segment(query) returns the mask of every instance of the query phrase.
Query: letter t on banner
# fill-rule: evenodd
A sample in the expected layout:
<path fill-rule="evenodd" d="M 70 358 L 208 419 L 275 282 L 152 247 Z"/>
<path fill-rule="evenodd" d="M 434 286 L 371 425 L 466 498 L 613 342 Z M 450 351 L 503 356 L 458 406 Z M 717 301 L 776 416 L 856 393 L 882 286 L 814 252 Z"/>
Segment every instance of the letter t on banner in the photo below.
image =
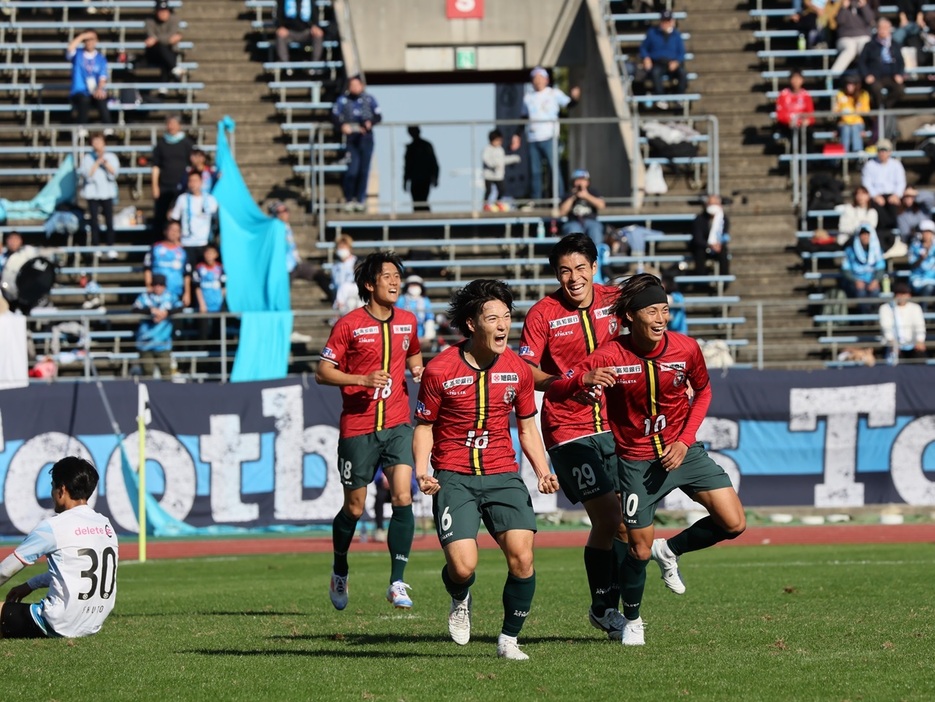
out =
<path fill-rule="evenodd" d="M 146 507 L 146 469 L 145 444 L 146 440 L 145 429 L 152 421 L 152 416 L 149 404 L 149 397 L 146 385 L 141 383 L 138 392 L 138 412 L 137 416 L 139 443 L 138 470 L 138 558 L 140 562 L 146 562 L 146 538 L 147 534 Z"/>

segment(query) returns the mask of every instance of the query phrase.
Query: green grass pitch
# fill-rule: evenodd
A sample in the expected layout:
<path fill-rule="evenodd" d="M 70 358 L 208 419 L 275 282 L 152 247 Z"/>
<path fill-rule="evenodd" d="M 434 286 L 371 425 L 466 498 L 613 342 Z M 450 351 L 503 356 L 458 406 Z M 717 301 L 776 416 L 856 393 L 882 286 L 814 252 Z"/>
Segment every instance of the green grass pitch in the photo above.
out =
<path fill-rule="evenodd" d="M 0 683 L 7 700 L 429 700 L 608 700 L 634 702 L 645 700 L 843 701 L 935 700 L 935 545 L 719 547 L 683 557 L 682 570 L 689 592 L 681 598 L 665 590 L 655 564 L 650 564 L 643 608 L 647 646 L 627 649 L 588 625 L 586 585 L 580 548 L 537 551 L 537 594 L 519 642 L 532 660 L 512 663 L 494 657 L 501 616 L 500 594 L 506 571 L 501 553 L 482 550 L 475 588 L 472 642 L 459 648 L 447 636 L 448 599 L 439 578 L 441 551 L 413 553 L 406 575 L 415 605 L 411 611 L 395 610 L 385 601 L 388 555 L 351 552 L 350 604 L 345 612 L 334 611 L 327 596 L 330 554 L 178 560 L 120 565 L 117 607 L 100 634 L 83 640 L 0 641 Z"/>

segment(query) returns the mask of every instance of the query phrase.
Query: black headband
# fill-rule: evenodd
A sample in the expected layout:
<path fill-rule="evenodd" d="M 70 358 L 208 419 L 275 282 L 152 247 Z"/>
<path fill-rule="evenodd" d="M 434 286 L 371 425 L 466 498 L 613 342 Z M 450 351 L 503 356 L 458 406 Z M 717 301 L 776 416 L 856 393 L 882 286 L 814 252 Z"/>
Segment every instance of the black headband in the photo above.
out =
<path fill-rule="evenodd" d="M 663 303 L 668 304 L 668 299 L 667 294 L 664 288 L 660 285 L 652 285 L 634 295 L 627 306 L 628 311 L 635 312 L 655 304 Z"/>

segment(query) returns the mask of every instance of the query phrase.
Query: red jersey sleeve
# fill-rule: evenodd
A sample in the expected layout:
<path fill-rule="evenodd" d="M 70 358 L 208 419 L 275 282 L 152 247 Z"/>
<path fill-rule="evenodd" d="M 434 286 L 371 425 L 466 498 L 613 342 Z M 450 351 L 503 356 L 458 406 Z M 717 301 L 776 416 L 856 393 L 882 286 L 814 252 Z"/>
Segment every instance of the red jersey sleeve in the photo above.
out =
<path fill-rule="evenodd" d="M 346 355 L 348 347 L 348 337 L 347 332 L 348 326 L 339 321 L 333 328 L 325 345 L 322 349 L 320 355 L 321 360 L 330 362 L 340 369 L 342 368 L 342 362 Z"/>
<path fill-rule="evenodd" d="M 542 356 L 548 344 L 548 325 L 542 318 L 543 316 L 538 304 L 530 309 L 526 316 L 520 340 L 519 355 L 524 361 L 536 366 L 541 366 Z"/>
<path fill-rule="evenodd" d="M 617 361 L 619 343 L 616 338 L 602 345 L 580 363 L 576 365 L 566 373 L 564 377 L 551 383 L 546 393 L 546 397 L 553 402 L 562 402 L 570 399 L 586 391 L 583 375 L 596 368 L 617 366 Z"/>
<path fill-rule="evenodd" d="M 423 373 L 416 405 L 415 416 L 417 420 L 428 423 L 434 423 L 437 418 L 441 403 L 441 384 L 442 380 L 433 368 L 431 361 Z"/>
<path fill-rule="evenodd" d="M 520 380 L 517 395 L 514 401 L 515 412 L 518 419 L 524 419 L 537 415 L 537 410 L 535 396 L 534 376 L 530 368 L 524 363 L 518 363 Z"/>

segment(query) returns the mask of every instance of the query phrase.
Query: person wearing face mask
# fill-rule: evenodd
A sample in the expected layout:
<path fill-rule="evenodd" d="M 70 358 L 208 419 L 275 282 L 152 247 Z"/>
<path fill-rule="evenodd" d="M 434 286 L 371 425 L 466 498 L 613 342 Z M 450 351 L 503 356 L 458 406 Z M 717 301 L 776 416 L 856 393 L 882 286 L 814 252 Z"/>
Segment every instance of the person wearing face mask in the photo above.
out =
<path fill-rule="evenodd" d="M 692 239 L 690 243 L 696 275 L 706 275 L 706 265 L 708 258 L 719 261 L 719 275 L 729 275 L 730 261 L 731 257 L 729 251 L 729 220 L 724 211 L 721 197 L 715 193 L 707 197 L 705 201 L 705 210 L 696 217 L 692 224 Z"/>
<path fill-rule="evenodd" d="M 672 12 L 665 11 L 661 13 L 659 25 L 649 28 L 639 50 L 639 54 L 643 69 L 650 74 L 653 85 L 653 95 L 665 95 L 664 77 L 668 75 L 673 93 L 680 94 L 685 92 L 686 76 L 684 65 L 686 52 L 682 35 L 675 27 L 675 21 Z M 655 104 L 662 110 L 668 109 L 669 105 L 667 101 L 659 101 Z"/>
<path fill-rule="evenodd" d="M 336 238 L 335 245 L 335 259 L 331 269 L 331 293 L 334 309 L 338 311 L 341 316 L 363 305 L 359 296 L 355 278 L 355 271 L 358 260 L 352 249 L 354 240 L 349 235 L 343 234 Z"/>
<path fill-rule="evenodd" d="M 419 275 L 409 275 L 405 281 L 405 292 L 397 301 L 396 306 L 412 313 L 416 318 L 418 325 L 417 329 L 419 338 L 422 343 L 423 350 L 430 350 L 436 337 L 436 329 L 434 316 L 431 310 L 431 304 L 425 294 L 424 281 Z"/>

